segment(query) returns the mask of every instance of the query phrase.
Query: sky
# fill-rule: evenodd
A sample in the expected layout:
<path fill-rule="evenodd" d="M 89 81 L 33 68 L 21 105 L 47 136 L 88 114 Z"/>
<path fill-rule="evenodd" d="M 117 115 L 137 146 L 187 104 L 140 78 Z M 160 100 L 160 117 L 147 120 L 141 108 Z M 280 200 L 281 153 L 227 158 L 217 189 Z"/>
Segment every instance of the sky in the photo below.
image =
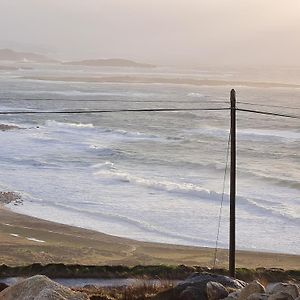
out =
<path fill-rule="evenodd" d="M 276 65 L 300 66 L 300 0 L 295 0 L 0 0 L 0 48 L 9 47 L 15 49 L 45 53 L 53 57 L 66 60 L 96 58 L 126 58 L 151 63 L 171 65 Z"/>

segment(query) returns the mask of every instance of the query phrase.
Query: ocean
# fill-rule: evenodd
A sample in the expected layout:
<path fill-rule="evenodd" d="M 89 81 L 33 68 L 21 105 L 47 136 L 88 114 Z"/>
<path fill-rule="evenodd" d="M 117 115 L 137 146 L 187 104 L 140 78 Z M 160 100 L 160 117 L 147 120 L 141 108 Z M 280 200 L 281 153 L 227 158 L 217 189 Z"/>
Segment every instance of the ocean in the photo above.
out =
<path fill-rule="evenodd" d="M 22 196 L 23 205 L 7 205 L 14 211 L 48 220 L 95 230 L 113 235 L 146 241 L 185 245 L 214 247 L 217 236 L 229 131 L 229 111 L 136 112 L 126 112 L 95 114 L 81 114 L 1 115 L 0 124 L 17 125 L 23 129 L 0 132 L 0 191 L 15 191 Z M 154 108 L 208 108 L 229 107 L 229 95 L 231 87 L 236 89 L 238 101 L 252 104 L 238 103 L 238 107 L 300 116 L 300 68 L 259 69 L 255 68 L 242 69 L 182 69 L 159 67 L 154 69 L 100 68 L 52 65 L 27 64 L 15 70 L 0 70 L 0 111 L 24 110 L 125 109 Z M 237 112 L 237 249 L 299 254 L 300 200 L 300 120 L 296 119 Z M 229 179 L 227 175 L 220 230 L 219 247 L 228 248 L 229 224 Z M 266 86 L 251 83 L 268 82 Z M 98 80 L 101 76 L 111 80 Z"/>

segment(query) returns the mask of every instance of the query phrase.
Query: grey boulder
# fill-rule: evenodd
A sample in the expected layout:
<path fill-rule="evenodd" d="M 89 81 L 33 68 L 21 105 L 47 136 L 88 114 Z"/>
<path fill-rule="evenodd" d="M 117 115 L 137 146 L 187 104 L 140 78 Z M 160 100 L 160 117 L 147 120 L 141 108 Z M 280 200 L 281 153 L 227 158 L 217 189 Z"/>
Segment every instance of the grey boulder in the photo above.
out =
<path fill-rule="evenodd" d="M 238 300 L 247 300 L 247 298 L 251 295 L 256 293 L 260 294 L 265 293 L 265 289 L 258 281 L 254 281 L 250 283 L 242 289 L 238 298 Z"/>
<path fill-rule="evenodd" d="M 299 297 L 299 291 L 298 287 L 294 284 L 290 283 L 277 283 L 270 288 L 270 292 L 271 294 L 275 294 L 281 292 L 287 293 L 292 296 L 293 299 L 297 299 L 295 298 Z"/>
<path fill-rule="evenodd" d="M 70 289 L 60 285 L 54 282 L 45 276 L 39 275 L 26 279 L 12 286 L 7 288 L 0 293 L 0 300 L 89 300 L 86 294 L 74 292 Z"/>
<path fill-rule="evenodd" d="M 216 300 L 226 298 L 228 295 L 229 294 L 225 287 L 220 283 L 211 281 L 207 283 L 206 288 L 206 292 L 208 300 Z"/>
<path fill-rule="evenodd" d="M 246 284 L 245 282 L 231 278 L 227 276 L 208 273 L 195 273 L 190 276 L 183 282 L 179 284 L 175 287 L 168 290 L 160 293 L 152 298 L 154 300 L 206 300 L 216 300 L 217 295 L 224 298 L 228 295 L 227 289 L 231 290 L 235 290 L 243 288 Z"/>
<path fill-rule="evenodd" d="M 268 299 L 269 300 L 294 300 L 294 298 L 289 294 L 285 292 L 277 292 L 279 293 L 271 294 Z"/>

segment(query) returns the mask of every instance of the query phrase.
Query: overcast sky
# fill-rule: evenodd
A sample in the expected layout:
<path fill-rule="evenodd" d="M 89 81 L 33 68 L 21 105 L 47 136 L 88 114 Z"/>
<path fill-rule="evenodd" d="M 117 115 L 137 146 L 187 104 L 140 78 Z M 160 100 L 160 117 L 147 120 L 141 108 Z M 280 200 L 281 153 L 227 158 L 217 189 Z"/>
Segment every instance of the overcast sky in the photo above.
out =
<path fill-rule="evenodd" d="M 233 64 L 300 65 L 300 0 L 0 0 L 0 47 L 13 47 L 19 50 L 33 50 L 50 54 L 57 57 L 66 59 L 89 58 L 110 58 L 114 57 L 129 58 L 146 62 L 170 64 L 188 64 L 229 65 Z"/>

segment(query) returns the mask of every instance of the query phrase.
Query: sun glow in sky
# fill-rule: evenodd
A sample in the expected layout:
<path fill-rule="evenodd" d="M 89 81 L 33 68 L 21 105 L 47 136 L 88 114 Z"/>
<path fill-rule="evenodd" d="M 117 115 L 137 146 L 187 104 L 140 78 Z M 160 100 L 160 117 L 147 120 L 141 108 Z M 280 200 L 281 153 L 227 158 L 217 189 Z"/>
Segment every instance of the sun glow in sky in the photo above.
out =
<path fill-rule="evenodd" d="M 60 58 L 92 58 L 119 57 L 136 59 L 148 62 L 172 64 L 221 64 L 226 65 L 235 64 L 300 65 L 300 0 L 138 0 L 0 0 L 0 47 L 13 47 L 17 49 L 44 52 Z"/>

